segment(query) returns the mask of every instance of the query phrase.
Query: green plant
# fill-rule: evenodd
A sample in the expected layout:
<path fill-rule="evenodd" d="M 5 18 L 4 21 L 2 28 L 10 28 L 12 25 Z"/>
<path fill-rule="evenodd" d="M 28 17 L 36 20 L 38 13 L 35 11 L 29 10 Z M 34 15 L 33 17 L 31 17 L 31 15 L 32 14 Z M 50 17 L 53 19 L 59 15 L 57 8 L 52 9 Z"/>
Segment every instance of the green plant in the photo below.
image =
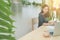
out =
<path fill-rule="evenodd" d="M 32 2 L 34 3 L 31 3 L 35 6 L 41 6 L 41 3 Z"/>
<path fill-rule="evenodd" d="M 31 3 L 24 0 L 21 0 L 22 4 L 25 5 L 31 5 Z"/>
<path fill-rule="evenodd" d="M 0 0 L 0 40 L 15 40 L 14 35 L 13 37 L 14 31 L 13 30 L 14 26 L 13 25 L 13 21 L 10 17 L 11 13 L 11 7 L 10 9 L 11 5 L 11 4 L 10 0 Z"/>
<path fill-rule="evenodd" d="M 37 6 L 41 6 L 41 3 L 36 3 L 35 1 L 31 3 L 31 2 L 25 0 L 21 0 L 22 5 L 32 5 Z"/>

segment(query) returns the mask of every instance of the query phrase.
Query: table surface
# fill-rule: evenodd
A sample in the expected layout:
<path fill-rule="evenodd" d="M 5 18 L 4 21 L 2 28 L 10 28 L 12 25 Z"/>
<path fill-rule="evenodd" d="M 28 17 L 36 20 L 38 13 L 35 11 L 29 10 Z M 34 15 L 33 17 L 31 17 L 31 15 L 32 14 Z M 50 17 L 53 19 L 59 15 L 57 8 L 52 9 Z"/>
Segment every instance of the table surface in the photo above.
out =
<path fill-rule="evenodd" d="M 47 29 L 45 26 L 41 26 L 41 27 L 31 32 L 19 39 L 17 40 L 60 40 L 60 37 L 59 36 L 53 37 L 52 38 L 48 37 L 47 38 L 43 36 L 44 31 Z"/>

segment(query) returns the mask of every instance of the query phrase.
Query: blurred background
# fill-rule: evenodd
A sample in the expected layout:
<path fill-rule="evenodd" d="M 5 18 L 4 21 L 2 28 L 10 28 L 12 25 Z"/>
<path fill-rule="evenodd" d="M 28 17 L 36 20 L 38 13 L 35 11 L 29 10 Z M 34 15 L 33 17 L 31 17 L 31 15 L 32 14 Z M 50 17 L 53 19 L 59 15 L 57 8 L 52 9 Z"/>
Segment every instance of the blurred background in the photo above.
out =
<path fill-rule="evenodd" d="M 13 14 L 12 15 L 12 19 L 15 20 L 14 24 L 16 28 L 15 29 L 15 34 L 14 34 L 16 38 L 17 39 L 18 39 L 32 31 L 32 29 L 34 29 L 38 28 L 36 27 L 33 28 L 32 25 L 32 19 L 34 18 L 38 18 L 38 16 L 41 10 L 41 6 L 44 4 L 47 4 L 48 5 L 50 9 L 50 13 L 52 17 L 52 18 L 50 19 L 59 21 L 60 19 L 60 0 L 56 1 L 58 0 L 11 0 L 12 6 L 11 7 Z M 37 26 L 36 24 L 35 26 Z"/>

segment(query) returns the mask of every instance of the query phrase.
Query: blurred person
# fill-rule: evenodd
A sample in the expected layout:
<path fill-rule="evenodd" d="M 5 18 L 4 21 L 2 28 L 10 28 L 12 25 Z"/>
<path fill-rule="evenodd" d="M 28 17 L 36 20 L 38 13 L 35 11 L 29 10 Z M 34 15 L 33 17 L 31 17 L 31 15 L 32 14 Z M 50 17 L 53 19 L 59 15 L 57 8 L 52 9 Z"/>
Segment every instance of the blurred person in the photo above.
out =
<path fill-rule="evenodd" d="M 41 12 L 39 14 L 39 19 L 38 17 L 39 21 L 38 26 L 39 27 L 43 25 L 48 25 L 48 19 L 46 19 L 50 16 L 49 12 L 49 8 L 48 5 L 43 5 L 42 8 Z"/>

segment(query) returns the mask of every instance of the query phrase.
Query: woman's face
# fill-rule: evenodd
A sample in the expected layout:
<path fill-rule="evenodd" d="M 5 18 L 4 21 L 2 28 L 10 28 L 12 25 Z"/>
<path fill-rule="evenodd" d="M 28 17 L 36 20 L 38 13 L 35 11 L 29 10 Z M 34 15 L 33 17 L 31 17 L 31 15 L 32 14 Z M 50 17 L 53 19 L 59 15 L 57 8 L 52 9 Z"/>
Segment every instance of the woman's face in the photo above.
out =
<path fill-rule="evenodd" d="M 44 8 L 43 9 L 43 13 L 45 14 L 50 10 L 48 9 L 50 8 L 46 7 Z"/>

